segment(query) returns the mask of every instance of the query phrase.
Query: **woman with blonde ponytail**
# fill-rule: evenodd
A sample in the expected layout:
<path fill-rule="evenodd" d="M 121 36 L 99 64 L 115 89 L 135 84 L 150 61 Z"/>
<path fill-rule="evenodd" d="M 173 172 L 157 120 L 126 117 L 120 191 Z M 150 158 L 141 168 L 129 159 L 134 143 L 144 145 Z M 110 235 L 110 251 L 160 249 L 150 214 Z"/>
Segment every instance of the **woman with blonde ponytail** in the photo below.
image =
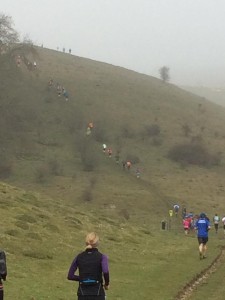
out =
<path fill-rule="evenodd" d="M 98 235 L 94 232 L 90 232 L 92 233 L 87 234 L 85 241 L 86 245 L 86 249 L 75 257 L 70 267 L 68 274 L 68 280 L 78 281 L 79 283 L 77 294 L 78 296 L 78 300 L 105 300 L 105 290 L 108 290 L 109 286 L 109 276 L 108 257 L 98 251 L 99 239 Z M 78 275 L 75 274 L 78 269 Z"/>

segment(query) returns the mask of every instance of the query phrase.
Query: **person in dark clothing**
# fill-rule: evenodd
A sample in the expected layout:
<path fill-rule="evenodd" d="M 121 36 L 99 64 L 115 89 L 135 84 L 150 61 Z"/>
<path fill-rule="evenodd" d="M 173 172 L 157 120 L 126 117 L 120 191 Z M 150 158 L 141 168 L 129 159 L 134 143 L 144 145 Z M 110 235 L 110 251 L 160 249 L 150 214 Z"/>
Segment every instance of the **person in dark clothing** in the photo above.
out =
<path fill-rule="evenodd" d="M 108 257 L 98 251 L 97 247 L 99 242 L 99 237 L 93 232 L 86 235 L 86 249 L 75 257 L 70 267 L 67 278 L 68 280 L 77 281 L 79 282 L 78 291 L 77 289 L 78 300 L 105 300 L 105 290 L 109 290 L 109 276 Z M 75 274 L 78 269 L 79 275 Z"/>
<path fill-rule="evenodd" d="M 4 295 L 3 282 L 1 282 L 6 280 L 6 278 L 7 274 L 3 274 L 5 275 L 0 275 L 0 300 L 3 300 L 4 299 Z"/>
<path fill-rule="evenodd" d="M 2 279 L 0 279 L 0 300 L 3 300 L 4 299 L 4 295 L 3 286 Z"/>
<path fill-rule="evenodd" d="M 0 250 L 0 300 L 3 300 L 4 298 L 4 294 L 3 281 L 6 281 L 7 274 L 6 257 L 5 252 L 2 250 Z"/>

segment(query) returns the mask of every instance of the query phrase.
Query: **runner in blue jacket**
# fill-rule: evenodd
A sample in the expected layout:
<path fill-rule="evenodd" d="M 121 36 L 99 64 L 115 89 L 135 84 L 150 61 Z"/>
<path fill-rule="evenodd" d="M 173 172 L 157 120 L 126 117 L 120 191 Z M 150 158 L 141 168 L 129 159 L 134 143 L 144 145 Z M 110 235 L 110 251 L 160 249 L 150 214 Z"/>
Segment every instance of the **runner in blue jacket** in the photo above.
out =
<path fill-rule="evenodd" d="M 200 259 L 202 259 L 206 258 L 206 253 L 207 247 L 206 245 L 208 241 L 208 232 L 210 229 L 210 222 L 205 213 L 201 213 L 200 216 L 195 225 L 195 230 L 197 230 L 197 235 L 199 246 L 199 255 Z"/>

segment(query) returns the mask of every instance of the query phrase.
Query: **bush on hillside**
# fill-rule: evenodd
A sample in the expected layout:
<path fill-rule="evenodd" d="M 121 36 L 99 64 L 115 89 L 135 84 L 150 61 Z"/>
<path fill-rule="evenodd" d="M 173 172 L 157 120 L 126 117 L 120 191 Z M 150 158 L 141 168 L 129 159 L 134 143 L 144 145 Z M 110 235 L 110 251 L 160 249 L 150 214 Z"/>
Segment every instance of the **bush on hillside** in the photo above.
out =
<path fill-rule="evenodd" d="M 13 166 L 11 161 L 5 157 L 5 158 L 0 157 L 0 179 L 5 179 L 11 176 L 13 171 Z"/>
<path fill-rule="evenodd" d="M 128 125 L 124 125 L 121 129 L 121 136 L 124 138 L 130 138 L 130 139 L 135 137 L 135 133 L 133 128 L 132 128 Z"/>
<path fill-rule="evenodd" d="M 96 141 L 102 143 L 106 143 L 108 141 L 107 130 L 103 127 L 105 126 L 99 127 L 100 126 L 96 127 L 95 127 L 93 131 L 93 136 Z"/>
<path fill-rule="evenodd" d="M 37 169 L 35 173 L 35 179 L 37 183 L 42 184 L 46 183 L 48 180 L 50 176 L 50 171 L 48 166 L 47 165 L 43 165 L 38 168 Z"/>
<path fill-rule="evenodd" d="M 150 137 L 154 137 L 159 135 L 161 131 L 160 126 L 157 124 L 152 124 L 150 125 L 146 125 L 145 127 L 145 131 L 146 135 Z"/>
<path fill-rule="evenodd" d="M 83 192 L 82 196 L 82 200 L 86 202 L 89 202 L 93 200 L 93 190 L 95 185 L 97 181 L 96 178 L 95 179 L 94 177 L 89 180 L 89 185 L 87 189 Z"/>
<path fill-rule="evenodd" d="M 95 145 L 91 136 L 77 136 L 76 142 L 76 146 L 80 154 L 83 170 L 89 172 L 94 171 L 98 164 L 97 154 L 95 151 Z"/>
<path fill-rule="evenodd" d="M 89 202 L 93 200 L 93 197 L 92 190 L 89 188 L 85 190 L 82 195 L 82 200 L 85 202 Z"/>
<path fill-rule="evenodd" d="M 185 137 L 189 137 L 191 132 L 192 132 L 192 131 L 189 125 L 185 124 L 183 125 L 182 126 L 182 130 L 184 134 Z"/>
<path fill-rule="evenodd" d="M 63 174 L 62 168 L 60 164 L 56 158 L 53 158 L 49 160 L 48 165 L 49 170 L 52 175 L 59 176 Z"/>
<path fill-rule="evenodd" d="M 156 147 L 160 146 L 164 143 L 163 142 L 162 138 L 156 136 L 155 138 L 154 136 L 151 142 L 152 145 Z"/>
<path fill-rule="evenodd" d="M 93 150 L 87 149 L 86 150 L 86 151 L 82 153 L 81 154 L 81 159 L 83 167 L 83 171 L 90 172 L 95 170 L 96 166 L 95 153 L 94 155 Z"/>
<path fill-rule="evenodd" d="M 182 164 L 184 163 L 201 166 L 208 167 L 221 164 L 221 155 L 219 154 L 210 154 L 208 151 L 202 144 L 198 143 L 191 143 L 189 144 L 185 144 L 177 145 L 171 148 L 168 154 L 168 157 L 172 160 L 178 162 Z"/>
<path fill-rule="evenodd" d="M 68 127 L 70 133 L 72 134 L 78 130 L 82 129 L 83 127 L 84 122 L 84 118 L 82 113 L 78 108 L 77 110 L 73 110 L 72 113 L 68 114 L 67 115 L 65 122 L 66 122 L 66 126 Z"/>

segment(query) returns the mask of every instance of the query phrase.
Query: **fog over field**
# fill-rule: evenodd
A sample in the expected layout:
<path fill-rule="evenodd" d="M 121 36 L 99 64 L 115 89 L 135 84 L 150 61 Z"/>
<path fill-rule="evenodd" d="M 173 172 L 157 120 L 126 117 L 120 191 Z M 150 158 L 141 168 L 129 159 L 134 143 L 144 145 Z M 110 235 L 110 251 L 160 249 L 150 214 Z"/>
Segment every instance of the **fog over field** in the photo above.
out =
<path fill-rule="evenodd" d="M 225 64 L 224 58 L 225 48 L 224 32 L 225 26 L 224 20 L 225 6 L 225 0 L 156 0 L 69 0 L 65 1 L 61 0 L 56 1 L 50 0 L 1 0 L 1 12 L 12 17 L 16 28 L 20 32 L 21 38 L 29 36 L 35 44 L 61 51 L 64 47 L 66 52 L 71 48 L 72 54 L 120 66 L 153 76 L 159 77 L 159 68 L 165 65 L 170 68 L 171 82 L 180 85 L 187 85 L 224 86 Z"/>

